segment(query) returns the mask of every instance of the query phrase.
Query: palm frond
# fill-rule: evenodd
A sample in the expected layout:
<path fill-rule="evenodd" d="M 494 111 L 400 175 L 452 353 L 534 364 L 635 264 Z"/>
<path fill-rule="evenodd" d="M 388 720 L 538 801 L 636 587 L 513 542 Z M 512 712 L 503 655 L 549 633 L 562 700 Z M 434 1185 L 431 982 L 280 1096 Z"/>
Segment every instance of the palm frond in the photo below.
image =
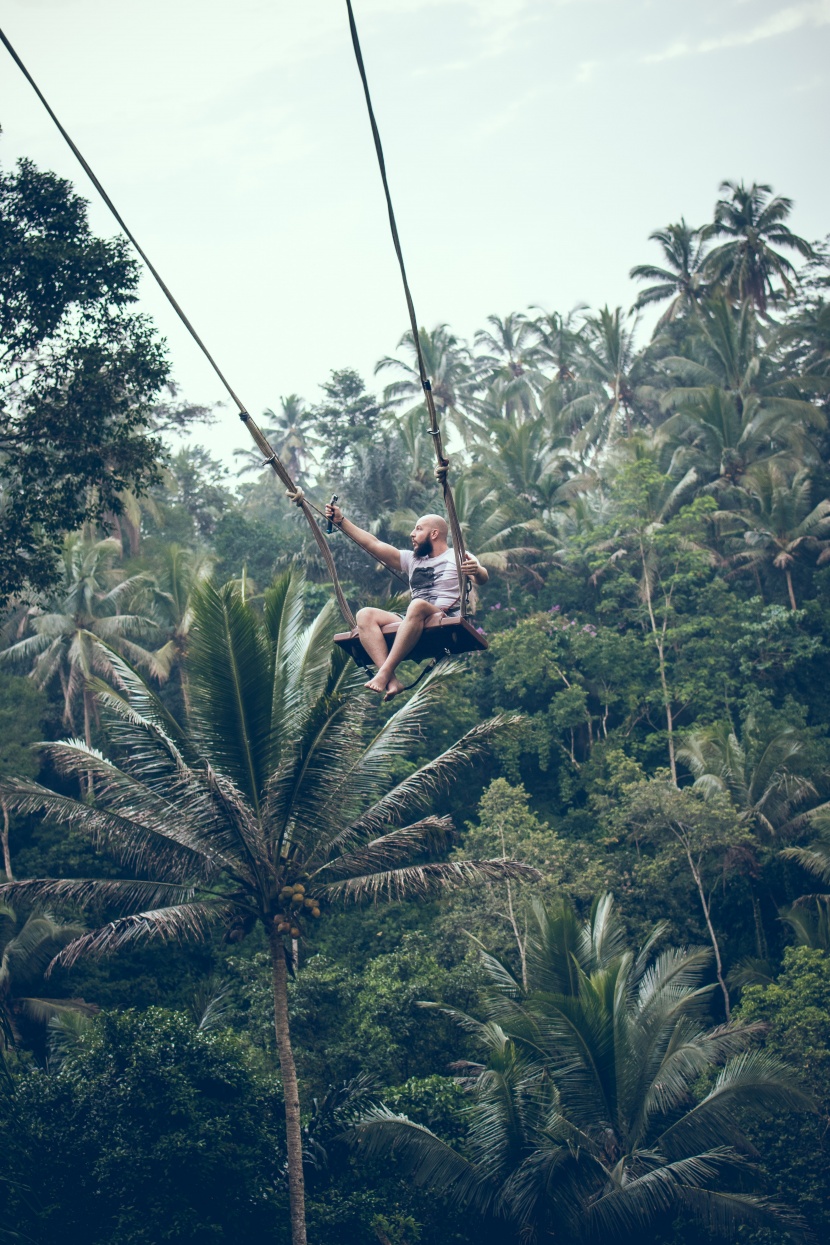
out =
<path fill-rule="evenodd" d="M 483 861 L 465 860 L 419 865 L 376 872 L 339 881 L 324 887 L 324 894 L 331 899 L 359 902 L 367 899 L 397 901 L 416 896 L 422 898 L 440 894 L 457 886 L 484 883 L 503 882 L 510 879 L 537 881 L 541 875 L 535 868 L 510 860 L 495 859 Z"/>
<path fill-rule="evenodd" d="M 227 922 L 235 910 L 233 904 L 217 900 L 213 902 L 195 902 L 145 911 L 118 919 L 73 941 L 54 958 L 53 964 L 71 968 L 81 957 L 99 958 L 117 951 L 125 946 L 157 941 L 179 943 L 204 941 L 216 925 Z"/>

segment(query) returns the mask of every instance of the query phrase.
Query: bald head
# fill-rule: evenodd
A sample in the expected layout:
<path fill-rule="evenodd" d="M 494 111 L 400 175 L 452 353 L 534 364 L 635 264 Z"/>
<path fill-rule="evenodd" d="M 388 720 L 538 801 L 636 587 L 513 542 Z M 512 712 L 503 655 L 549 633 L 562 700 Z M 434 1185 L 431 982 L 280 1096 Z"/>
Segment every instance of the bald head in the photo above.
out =
<path fill-rule="evenodd" d="M 416 557 L 428 557 L 442 554 L 447 548 L 448 525 L 443 517 L 433 514 L 427 514 L 418 519 L 411 533 L 411 539 Z"/>
<path fill-rule="evenodd" d="M 423 525 L 435 540 L 437 534 L 437 539 L 446 542 L 448 535 L 448 525 L 445 519 L 440 516 L 433 514 L 428 514 L 418 519 L 418 525 Z"/>

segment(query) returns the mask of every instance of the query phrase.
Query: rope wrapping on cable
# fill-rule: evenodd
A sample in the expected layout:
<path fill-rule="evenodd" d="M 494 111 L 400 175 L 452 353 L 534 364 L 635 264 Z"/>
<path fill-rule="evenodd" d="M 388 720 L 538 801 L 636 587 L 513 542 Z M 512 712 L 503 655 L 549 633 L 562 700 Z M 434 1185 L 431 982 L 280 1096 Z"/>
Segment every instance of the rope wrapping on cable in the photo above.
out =
<path fill-rule="evenodd" d="M 446 472 L 449 462 L 444 453 L 440 428 L 433 394 L 420 341 L 419 327 L 407 275 L 390 191 L 381 139 L 374 112 L 353 9 L 351 0 L 346 0 L 352 44 L 362 84 L 387 206 L 390 228 L 402 279 L 417 361 L 420 380 L 424 392 L 429 420 L 429 429 L 438 466 L 443 472 L 442 484 L 443 498 L 452 537 L 459 584 L 461 617 L 466 619 L 468 611 L 467 592 L 461 567 L 465 554 L 464 539 Z"/>
<path fill-rule="evenodd" d="M 182 323 L 203 354 L 236 407 L 242 420 L 266 461 L 288 490 L 295 491 L 296 487 L 289 473 L 268 441 L 249 414 L 188 317 L 127 224 L 92 168 L 63 125 L 4 32 L 0 28 L 0 40 L 34 91 L 38 98 L 120 227 L 139 255 Z M 329 546 L 313 515 L 311 504 L 304 500 L 301 507 L 309 523 L 315 540 L 322 554 L 332 580 L 336 597 L 345 621 L 350 628 L 355 628 L 355 620 L 342 589 Z"/>

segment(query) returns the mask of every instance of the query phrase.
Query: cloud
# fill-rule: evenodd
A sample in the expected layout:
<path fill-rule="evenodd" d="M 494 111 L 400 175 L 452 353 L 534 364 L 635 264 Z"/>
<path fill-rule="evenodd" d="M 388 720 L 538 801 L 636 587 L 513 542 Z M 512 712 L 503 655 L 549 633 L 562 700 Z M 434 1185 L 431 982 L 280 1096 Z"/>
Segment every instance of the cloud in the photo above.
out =
<path fill-rule="evenodd" d="M 643 63 L 655 64 L 683 57 L 706 54 L 737 47 L 748 46 L 768 39 L 780 37 L 794 32 L 806 26 L 819 27 L 830 24 L 830 0 L 809 0 L 809 2 L 788 6 L 774 12 L 748 30 L 730 32 L 722 36 L 691 43 L 684 40 L 677 40 L 660 51 L 645 55 L 642 59 Z"/>

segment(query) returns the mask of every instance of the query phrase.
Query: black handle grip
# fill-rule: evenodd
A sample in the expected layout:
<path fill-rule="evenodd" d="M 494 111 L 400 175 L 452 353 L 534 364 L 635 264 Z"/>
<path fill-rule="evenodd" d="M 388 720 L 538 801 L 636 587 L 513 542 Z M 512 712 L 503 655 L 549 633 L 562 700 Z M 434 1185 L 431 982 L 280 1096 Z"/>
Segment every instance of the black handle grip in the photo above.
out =
<path fill-rule="evenodd" d="M 332 534 L 334 529 L 333 522 L 332 518 L 329 518 L 327 524 L 327 534 Z M 336 503 L 338 499 L 338 495 L 334 494 L 331 498 L 330 503 L 332 506 Z"/>

